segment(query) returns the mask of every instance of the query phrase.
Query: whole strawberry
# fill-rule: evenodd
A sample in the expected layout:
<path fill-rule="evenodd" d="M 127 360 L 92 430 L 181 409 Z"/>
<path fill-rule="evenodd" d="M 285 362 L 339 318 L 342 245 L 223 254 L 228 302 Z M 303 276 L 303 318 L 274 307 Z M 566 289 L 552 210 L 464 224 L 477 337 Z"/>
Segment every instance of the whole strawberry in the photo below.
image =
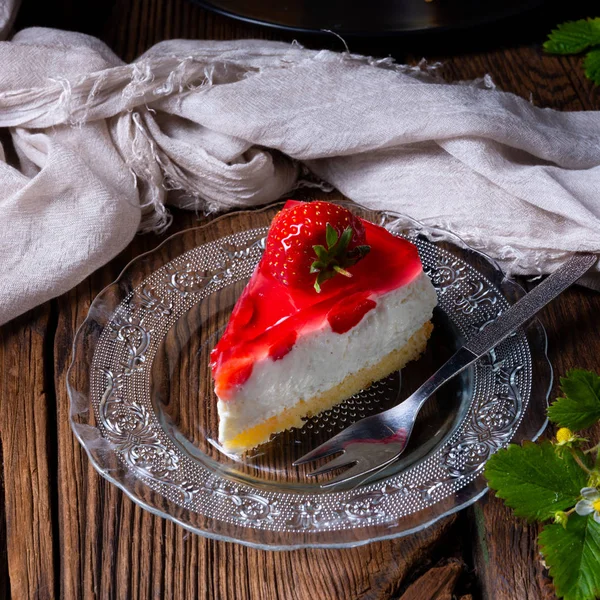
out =
<path fill-rule="evenodd" d="M 315 201 L 308 203 L 298 203 L 289 208 L 284 208 L 273 221 L 267 238 L 265 255 L 263 259 L 270 273 L 281 282 L 292 287 L 308 287 L 312 285 L 317 292 L 321 292 L 321 284 L 338 274 L 348 277 L 352 276 L 348 269 L 366 255 L 370 249 L 366 242 L 365 230 L 361 220 L 343 207 L 323 201 Z"/>

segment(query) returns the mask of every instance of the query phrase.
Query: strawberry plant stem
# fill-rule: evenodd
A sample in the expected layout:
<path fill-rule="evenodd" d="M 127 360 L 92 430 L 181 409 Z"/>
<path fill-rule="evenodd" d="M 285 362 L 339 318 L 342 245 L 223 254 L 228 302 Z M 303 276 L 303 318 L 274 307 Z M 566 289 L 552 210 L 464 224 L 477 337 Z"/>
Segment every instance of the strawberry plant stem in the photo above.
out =
<path fill-rule="evenodd" d="M 588 475 L 592 475 L 592 472 L 582 460 L 576 451 L 572 448 L 570 448 L 570 451 L 574 459 L 577 463 Z"/>
<path fill-rule="evenodd" d="M 594 452 L 600 452 L 600 443 L 599 443 L 594 446 L 584 451 L 585 454 L 590 454 Z"/>

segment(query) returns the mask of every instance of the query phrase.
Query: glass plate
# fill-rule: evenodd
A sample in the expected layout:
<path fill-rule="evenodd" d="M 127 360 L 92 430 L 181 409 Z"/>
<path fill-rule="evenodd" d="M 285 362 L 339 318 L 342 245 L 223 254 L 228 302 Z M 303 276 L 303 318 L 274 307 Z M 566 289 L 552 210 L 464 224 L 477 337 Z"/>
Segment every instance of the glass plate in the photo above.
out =
<path fill-rule="evenodd" d="M 268 225 L 281 204 L 258 211 L 236 212 L 171 237 L 155 250 L 132 260 L 117 280 L 98 295 L 77 334 L 68 380 L 73 430 L 99 472 L 141 506 L 202 535 L 268 549 L 351 546 L 414 532 L 476 501 L 487 489 L 482 473 L 487 457 L 508 443 L 537 438 L 546 425 L 547 398 L 553 376 L 546 354 L 546 335 L 535 319 L 442 389 L 425 405 L 403 459 L 366 484 L 325 491 L 305 475 L 311 467 L 291 467 L 293 461 L 354 421 L 390 407 L 409 394 L 471 336 L 523 294 L 521 287 L 506 279 L 496 265 L 447 232 L 444 240 L 412 219 L 390 212 L 380 212 L 345 203 L 354 213 L 416 243 L 426 271 L 437 290 L 439 305 L 434 314 L 435 329 L 424 357 L 331 410 L 308 420 L 304 426 L 278 435 L 243 460 L 223 453 L 216 442 L 218 422 L 208 355 L 224 329 L 232 309 L 263 252 Z"/>

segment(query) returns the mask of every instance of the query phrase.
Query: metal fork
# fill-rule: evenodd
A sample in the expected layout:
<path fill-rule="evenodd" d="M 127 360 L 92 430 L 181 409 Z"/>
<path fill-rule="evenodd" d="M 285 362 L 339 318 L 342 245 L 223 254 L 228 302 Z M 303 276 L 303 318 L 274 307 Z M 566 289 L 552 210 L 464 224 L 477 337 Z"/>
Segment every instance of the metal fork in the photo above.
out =
<path fill-rule="evenodd" d="M 437 389 L 492 349 L 538 312 L 542 308 L 581 277 L 595 264 L 597 257 L 591 254 L 576 254 L 540 284 L 468 341 L 436 372 L 408 398 L 400 404 L 379 414 L 358 421 L 293 463 L 295 467 L 342 451 L 341 455 L 308 475 L 315 476 L 345 467 L 351 467 L 337 477 L 320 485 L 325 488 L 378 472 L 398 459 L 406 447 L 418 414 L 424 403 Z"/>

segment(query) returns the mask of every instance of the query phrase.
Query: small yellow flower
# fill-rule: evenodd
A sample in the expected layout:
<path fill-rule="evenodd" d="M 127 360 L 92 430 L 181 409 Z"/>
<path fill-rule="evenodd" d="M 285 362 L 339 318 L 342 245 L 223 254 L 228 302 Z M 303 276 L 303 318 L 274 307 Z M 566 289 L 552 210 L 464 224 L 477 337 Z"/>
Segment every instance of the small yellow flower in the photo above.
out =
<path fill-rule="evenodd" d="M 557 431 L 556 436 L 556 440 L 555 446 L 560 447 L 558 448 L 569 446 L 567 447 L 572 447 L 578 443 L 587 441 L 586 439 L 578 436 L 574 433 L 567 427 L 562 427 Z"/>
<path fill-rule="evenodd" d="M 556 436 L 557 441 L 561 446 L 573 440 L 574 437 L 573 433 L 569 428 L 563 427 L 558 430 Z"/>

